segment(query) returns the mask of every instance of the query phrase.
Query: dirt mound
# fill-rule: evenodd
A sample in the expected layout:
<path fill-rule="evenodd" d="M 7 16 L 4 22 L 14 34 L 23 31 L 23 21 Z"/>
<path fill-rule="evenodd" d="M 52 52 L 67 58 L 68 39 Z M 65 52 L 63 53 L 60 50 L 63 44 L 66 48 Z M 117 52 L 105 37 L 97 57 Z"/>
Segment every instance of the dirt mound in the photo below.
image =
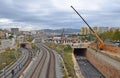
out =
<path fill-rule="evenodd" d="M 105 46 L 103 48 L 104 51 L 107 51 L 113 53 L 120 53 L 120 47 L 118 47 L 111 45 L 106 45 L 105 43 Z M 97 48 L 97 44 L 93 43 L 89 45 L 93 46 L 91 47 Z"/>

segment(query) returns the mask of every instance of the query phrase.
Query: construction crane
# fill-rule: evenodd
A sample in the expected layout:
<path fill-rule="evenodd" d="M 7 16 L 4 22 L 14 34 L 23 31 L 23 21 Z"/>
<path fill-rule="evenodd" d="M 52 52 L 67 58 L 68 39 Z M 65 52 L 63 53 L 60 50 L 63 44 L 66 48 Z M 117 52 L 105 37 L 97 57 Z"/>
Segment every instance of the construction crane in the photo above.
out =
<path fill-rule="evenodd" d="M 63 43 L 64 35 L 64 27 L 61 34 L 61 43 Z"/>
<path fill-rule="evenodd" d="M 84 19 L 77 11 L 72 5 L 71 7 L 79 16 L 89 28 L 93 33 L 96 38 L 97 38 L 98 42 L 98 47 L 99 49 L 103 49 L 104 45 L 104 43 L 101 39 L 97 34 L 90 26 Z"/>

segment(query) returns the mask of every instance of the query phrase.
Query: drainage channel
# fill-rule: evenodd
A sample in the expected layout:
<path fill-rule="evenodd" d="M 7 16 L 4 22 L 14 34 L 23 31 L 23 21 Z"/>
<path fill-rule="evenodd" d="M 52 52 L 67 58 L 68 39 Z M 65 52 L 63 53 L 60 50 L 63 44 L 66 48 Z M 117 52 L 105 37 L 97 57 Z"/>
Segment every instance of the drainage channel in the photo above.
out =
<path fill-rule="evenodd" d="M 84 77 L 85 78 L 105 78 L 92 64 L 87 60 L 86 55 L 87 49 L 85 48 L 75 48 L 74 50 L 74 54 L 75 56 L 81 71 Z"/>

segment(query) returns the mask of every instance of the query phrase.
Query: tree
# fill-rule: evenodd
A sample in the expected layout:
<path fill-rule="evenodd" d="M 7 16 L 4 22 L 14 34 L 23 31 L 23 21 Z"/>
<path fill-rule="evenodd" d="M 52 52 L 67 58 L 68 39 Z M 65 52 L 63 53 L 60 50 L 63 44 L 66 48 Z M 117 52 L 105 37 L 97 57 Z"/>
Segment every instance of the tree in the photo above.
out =
<path fill-rule="evenodd" d="M 92 34 L 90 34 L 86 36 L 86 38 L 88 41 L 92 41 L 94 39 L 94 35 Z"/>
<path fill-rule="evenodd" d="M 112 40 L 113 40 L 114 32 L 113 30 L 109 30 L 107 34 L 109 39 Z"/>
<path fill-rule="evenodd" d="M 117 31 L 116 29 L 113 36 L 113 40 L 120 40 L 120 32 L 118 28 Z"/>
<path fill-rule="evenodd" d="M 113 40 L 114 33 L 113 30 L 110 30 L 105 32 L 101 34 L 100 33 L 100 37 L 104 40 L 103 41 L 107 39 Z"/>
<path fill-rule="evenodd" d="M 11 35 L 7 38 L 12 39 L 13 37 L 13 35 Z"/>

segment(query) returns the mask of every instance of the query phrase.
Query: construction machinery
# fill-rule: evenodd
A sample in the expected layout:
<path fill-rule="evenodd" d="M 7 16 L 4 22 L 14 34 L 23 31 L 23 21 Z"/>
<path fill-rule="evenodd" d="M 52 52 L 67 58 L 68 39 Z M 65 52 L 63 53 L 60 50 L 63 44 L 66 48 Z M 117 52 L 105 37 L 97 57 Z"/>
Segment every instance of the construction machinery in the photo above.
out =
<path fill-rule="evenodd" d="M 64 27 L 61 34 L 61 41 L 62 45 L 64 43 L 63 39 L 64 41 Z"/>
<path fill-rule="evenodd" d="M 93 33 L 96 38 L 97 38 L 98 42 L 98 47 L 99 49 L 103 49 L 104 45 L 105 45 L 103 41 L 101 39 L 97 34 L 90 26 L 84 19 L 76 10 L 72 5 L 71 7 L 79 16 L 89 28 Z"/>
<path fill-rule="evenodd" d="M 61 40 L 65 39 L 64 38 L 64 27 L 61 34 Z"/>

